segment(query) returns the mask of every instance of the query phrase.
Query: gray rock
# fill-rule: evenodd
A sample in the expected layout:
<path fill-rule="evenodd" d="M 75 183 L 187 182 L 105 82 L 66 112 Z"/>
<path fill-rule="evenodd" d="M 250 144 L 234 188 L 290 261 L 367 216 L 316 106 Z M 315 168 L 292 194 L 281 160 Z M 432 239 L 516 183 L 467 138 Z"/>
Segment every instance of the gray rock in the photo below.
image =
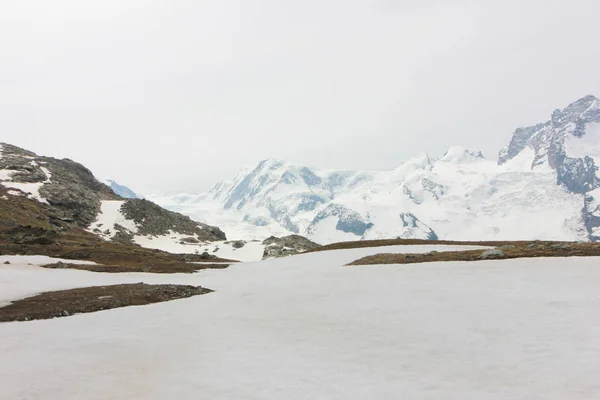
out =
<path fill-rule="evenodd" d="M 170 230 L 182 234 L 198 237 L 199 240 L 208 241 L 226 240 L 226 236 L 219 228 L 194 221 L 185 215 L 167 210 L 145 199 L 130 199 L 123 204 L 121 211 L 126 218 L 135 222 L 138 226 L 138 234 L 159 236 L 168 234 Z"/>
<path fill-rule="evenodd" d="M 262 244 L 266 246 L 263 255 L 263 259 L 284 257 L 286 256 L 293 255 L 312 250 L 320 246 L 320 245 L 304 237 L 297 235 L 291 235 L 279 238 L 274 236 L 269 237 L 268 239 L 264 240 Z"/>
<path fill-rule="evenodd" d="M 437 234 L 427 225 L 421 221 L 411 212 L 401 213 L 399 215 L 404 231 L 402 235 L 396 238 L 401 239 L 414 239 L 437 240 L 439 239 Z"/>
<path fill-rule="evenodd" d="M 232 243 L 232 247 L 235 249 L 243 248 L 246 244 L 246 242 L 241 240 L 237 240 L 239 241 L 233 241 Z"/>
<path fill-rule="evenodd" d="M 367 230 L 373 227 L 373 224 L 367 218 L 363 218 L 359 213 L 344 206 L 339 204 L 331 204 L 316 215 L 313 219 L 307 230 L 309 234 L 315 230 L 317 225 L 320 221 L 329 217 L 334 216 L 338 218 L 338 221 L 336 225 L 336 229 L 347 233 L 352 233 L 360 237 L 364 235 Z"/>
<path fill-rule="evenodd" d="M 8 261 L 5 261 L 4 263 L 5 265 L 9 265 L 12 264 Z"/>
<path fill-rule="evenodd" d="M 484 251 L 477 257 L 480 259 L 490 259 L 503 258 L 505 255 L 504 251 L 500 249 L 489 249 Z"/>
<path fill-rule="evenodd" d="M 196 244 L 200 243 L 199 240 L 194 237 L 185 237 L 180 240 L 181 245 L 182 244 Z"/>

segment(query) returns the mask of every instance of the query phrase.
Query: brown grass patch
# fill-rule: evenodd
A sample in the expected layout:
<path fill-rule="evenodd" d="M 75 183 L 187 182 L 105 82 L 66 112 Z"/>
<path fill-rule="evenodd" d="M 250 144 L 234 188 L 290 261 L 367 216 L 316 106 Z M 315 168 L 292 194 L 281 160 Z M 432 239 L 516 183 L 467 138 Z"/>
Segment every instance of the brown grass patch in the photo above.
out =
<path fill-rule="evenodd" d="M 36 320 L 70 316 L 79 313 L 87 313 L 136 305 L 143 305 L 191 297 L 212 292 L 212 290 L 201 287 L 182 285 L 150 285 L 142 283 L 128 284 L 92 287 L 50 292 L 16 301 L 5 307 L 0 307 L 0 322 Z"/>
<path fill-rule="evenodd" d="M 58 262 L 57 263 L 42 265 L 43 268 L 56 269 L 70 269 L 85 270 L 93 272 L 112 273 L 128 273 L 132 272 L 149 273 L 190 273 L 195 272 L 201 269 L 226 269 L 230 264 L 223 263 L 205 264 L 192 264 L 188 263 L 180 264 L 172 264 L 166 263 L 154 265 L 139 265 L 135 266 L 109 265 L 100 265 L 74 264 Z"/>
<path fill-rule="evenodd" d="M 314 252 L 334 250 L 360 248 L 393 246 L 400 245 L 464 245 L 481 246 L 496 247 L 506 245 L 524 246 L 533 243 L 542 243 L 538 241 L 462 241 L 440 240 L 408 239 L 382 239 L 380 240 L 372 240 L 354 241 L 340 242 L 322 246 L 313 250 L 307 252 Z M 544 241 L 543 243 L 561 244 L 566 242 L 550 242 Z"/>
<path fill-rule="evenodd" d="M 404 264 L 451 261 L 478 261 L 484 259 L 506 259 L 525 258 L 548 257 L 579 257 L 600 256 L 600 243 L 588 243 L 526 242 L 508 242 L 498 248 L 504 254 L 483 258 L 481 257 L 485 250 L 448 251 L 417 254 L 380 254 L 364 257 L 346 265 Z"/>
<path fill-rule="evenodd" d="M 192 254 L 177 254 L 125 244 L 104 241 L 93 234 L 82 230 L 63 232 L 48 244 L 43 243 L 16 243 L 12 240 L 4 240 L 0 236 L 0 255 L 41 255 L 72 260 L 92 261 L 103 266 L 74 266 L 70 264 L 64 264 L 64 268 L 73 268 L 104 272 L 142 272 L 165 273 L 191 273 L 202 269 L 223 268 L 237 261 L 218 258 L 204 258 L 200 255 Z M 193 264 L 193 262 L 204 262 L 212 264 Z"/>

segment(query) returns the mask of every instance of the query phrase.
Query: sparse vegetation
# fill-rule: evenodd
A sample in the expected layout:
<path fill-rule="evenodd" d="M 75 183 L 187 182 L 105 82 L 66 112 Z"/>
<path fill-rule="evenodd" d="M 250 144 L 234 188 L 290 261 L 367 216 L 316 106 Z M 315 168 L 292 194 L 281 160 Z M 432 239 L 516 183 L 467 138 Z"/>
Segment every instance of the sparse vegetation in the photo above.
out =
<path fill-rule="evenodd" d="M 0 255 L 43 255 L 60 258 L 78 260 L 93 261 L 103 266 L 95 266 L 96 270 L 119 272 L 150 272 L 163 273 L 190 272 L 213 267 L 213 265 L 199 264 L 191 264 L 191 262 L 236 262 L 232 260 L 227 260 L 200 254 L 173 254 L 125 243 L 108 242 L 91 233 L 84 230 L 74 223 L 60 219 L 51 206 L 25 197 L 1 199 L 7 189 L 0 185 Z M 85 269 L 92 270 L 92 266 L 85 266 Z M 219 268 L 227 267 L 220 264 Z"/>
<path fill-rule="evenodd" d="M 600 256 L 600 243 L 579 243 L 557 242 L 503 242 L 497 246 L 497 251 L 474 250 L 460 251 L 450 251 L 434 252 L 419 254 L 380 254 L 364 257 L 347 265 L 405 264 L 451 261 L 477 261 L 487 259 L 507 259 L 524 258 L 547 257 L 577 257 Z M 467 242 L 454 242 L 454 244 L 464 244 Z M 485 245 L 485 241 L 477 244 Z"/>
<path fill-rule="evenodd" d="M 372 240 L 354 241 L 340 242 L 322 246 L 308 252 L 313 252 L 344 249 L 391 246 L 402 245 L 462 245 L 485 246 L 490 246 L 494 247 L 506 245 L 514 245 L 518 246 L 523 245 L 527 245 L 533 243 L 539 243 L 536 241 L 461 241 L 439 240 L 411 239 L 383 239 L 379 240 Z M 563 242 L 550 242 L 553 243 L 565 243 Z"/>
<path fill-rule="evenodd" d="M 0 322 L 19 321 L 26 321 L 69 316 L 80 313 L 87 313 L 135 305 L 143 305 L 191 297 L 212 292 L 212 290 L 201 287 L 182 285 L 150 285 L 142 283 L 136 284 L 127 284 L 81 288 L 68 290 L 49 292 L 16 301 L 5 307 L 0 307 Z"/>

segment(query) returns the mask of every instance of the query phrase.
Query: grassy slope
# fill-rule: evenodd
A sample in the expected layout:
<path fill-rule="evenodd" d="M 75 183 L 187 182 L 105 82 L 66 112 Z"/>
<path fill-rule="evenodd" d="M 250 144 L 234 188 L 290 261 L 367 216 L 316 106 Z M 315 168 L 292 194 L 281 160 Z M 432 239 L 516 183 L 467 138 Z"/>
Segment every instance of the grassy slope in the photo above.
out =
<path fill-rule="evenodd" d="M 117 267 L 121 270 L 153 272 L 190 272 L 211 267 L 212 265 L 192 264 L 188 262 L 232 262 L 232 260 L 216 259 L 204 259 L 200 256 L 191 254 L 179 255 L 132 245 L 107 242 L 71 223 L 56 218 L 50 206 L 24 197 L 6 196 L 6 189 L 0 185 L 0 255 L 43 255 L 60 258 L 91 261 L 108 266 Z"/>

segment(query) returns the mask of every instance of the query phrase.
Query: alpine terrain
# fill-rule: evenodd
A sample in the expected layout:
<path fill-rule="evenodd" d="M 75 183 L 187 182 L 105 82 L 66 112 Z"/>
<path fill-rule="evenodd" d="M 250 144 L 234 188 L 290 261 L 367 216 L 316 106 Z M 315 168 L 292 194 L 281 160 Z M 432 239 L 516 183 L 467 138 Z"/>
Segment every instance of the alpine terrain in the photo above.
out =
<path fill-rule="evenodd" d="M 38 156 L 34 153 L 8 144 L 0 144 L 0 207 L 2 214 L 0 234 L 5 241 L 24 244 L 32 242 L 49 244 L 58 241 L 57 237 L 63 232 L 88 231 L 107 241 L 143 246 L 152 241 L 167 244 L 210 242 L 226 240 L 226 236 L 219 228 L 194 221 L 188 217 L 165 209 L 147 200 L 123 198 L 108 186 L 98 181 L 88 169 L 72 160 Z M 144 246 L 158 248 L 162 246 Z"/>
<path fill-rule="evenodd" d="M 593 96 L 587 96 L 560 110 L 556 110 L 548 121 L 515 131 L 509 145 L 500 151 L 498 161 L 487 160 L 479 151 L 461 147 L 451 147 L 440 157 L 420 154 L 404 162 L 393 171 L 379 171 L 321 170 L 271 159 L 260 162 L 256 167 L 244 169 L 233 179 L 218 183 L 208 193 L 199 195 L 151 196 L 158 204 L 201 220 L 215 221 L 233 236 L 240 237 L 299 234 L 321 243 L 363 239 L 408 238 L 464 240 L 598 240 L 600 235 L 600 180 L 597 173 L 600 160 L 600 101 Z"/>

